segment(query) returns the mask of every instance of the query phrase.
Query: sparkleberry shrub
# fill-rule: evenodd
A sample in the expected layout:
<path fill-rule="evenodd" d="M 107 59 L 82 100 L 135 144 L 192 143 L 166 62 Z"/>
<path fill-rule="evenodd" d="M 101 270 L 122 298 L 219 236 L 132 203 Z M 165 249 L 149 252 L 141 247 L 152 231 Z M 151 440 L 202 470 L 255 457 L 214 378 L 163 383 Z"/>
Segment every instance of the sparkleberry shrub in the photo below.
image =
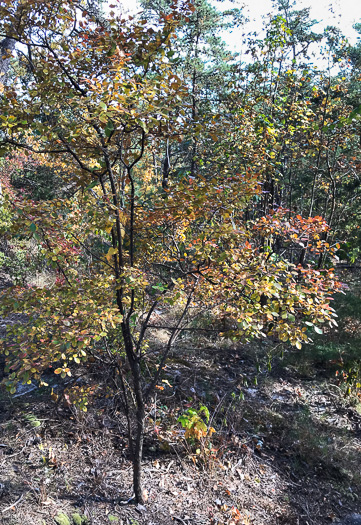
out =
<path fill-rule="evenodd" d="M 323 235 L 326 227 L 323 220 L 289 216 L 280 209 L 257 218 L 247 216 L 248 205 L 263 198 L 263 175 L 243 161 L 228 165 L 218 159 L 227 157 L 231 122 L 226 114 L 217 114 L 210 125 L 189 121 L 189 85 L 174 73 L 172 43 L 175 26 L 196 8 L 191 3 L 172 7 L 170 14 L 161 15 L 157 24 L 122 20 L 111 11 L 107 19 L 95 17 L 85 8 L 78 23 L 78 6 L 70 0 L 35 0 L 26 3 L 8 0 L 0 5 L 0 31 L 31 50 L 32 80 L 19 91 L 14 83 L 5 84 L 0 100 L 0 149 L 3 154 L 20 150 L 29 151 L 60 172 L 70 190 L 67 195 L 44 201 L 28 200 L 25 195 L 14 196 L 12 233 L 38 241 L 44 256 L 59 276 L 50 288 L 16 286 L 2 296 L 1 313 L 20 312 L 28 315 L 28 323 L 9 328 L 10 339 L 1 344 L 7 359 L 7 387 L 13 394 L 19 381 L 41 380 L 50 367 L 63 378 L 72 374 L 80 365 L 91 366 L 92 360 L 106 362 L 126 414 L 129 427 L 129 447 L 133 462 L 133 481 L 136 500 L 142 501 L 141 468 L 146 410 L 170 352 L 194 312 L 207 312 L 227 321 L 227 337 L 248 342 L 253 337 L 276 337 L 299 348 L 310 339 L 310 327 L 317 331 L 326 323 L 333 327 L 335 314 L 330 306 L 331 296 L 337 285 L 333 270 L 316 269 L 312 259 L 295 259 L 304 249 L 323 256 L 332 249 Z M 205 176 L 188 170 L 162 184 L 154 158 L 161 154 L 165 144 L 196 140 L 198 144 L 221 137 L 214 151 L 215 168 Z M 268 139 L 255 128 L 252 100 L 245 99 L 242 120 L 234 124 L 244 135 L 241 155 L 251 155 L 253 166 L 264 165 Z M 174 312 L 167 341 L 150 349 L 148 337 L 158 310 Z M 189 431 L 201 436 L 205 425 L 200 413 L 188 414 Z M 86 408 L 86 391 L 77 391 Z"/>

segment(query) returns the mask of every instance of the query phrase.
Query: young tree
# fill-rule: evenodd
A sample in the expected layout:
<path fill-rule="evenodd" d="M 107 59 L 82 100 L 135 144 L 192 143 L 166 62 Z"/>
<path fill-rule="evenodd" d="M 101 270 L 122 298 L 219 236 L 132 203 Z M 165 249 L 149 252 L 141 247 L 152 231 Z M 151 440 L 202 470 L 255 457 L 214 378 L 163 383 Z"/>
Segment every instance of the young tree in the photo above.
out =
<path fill-rule="evenodd" d="M 160 17 L 156 27 L 145 20 L 134 22 L 119 19 L 112 12 L 105 21 L 75 2 L 33 0 L 26 4 L 8 0 L 0 7 L 0 35 L 25 45 L 33 78 L 20 90 L 16 81 L 4 86 L 0 101 L 2 153 L 20 149 L 44 155 L 49 162 L 60 162 L 72 195 L 41 202 L 13 199 L 13 229 L 19 233 L 35 237 L 59 275 L 52 289 L 16 287 L 2 296 L 2 311 L 18 311 L 29 314 L 29 324 L 13 326 L 11 340 L 2 342 L 10 374 L 6 382 L 12 394 L 18 381 L 40 380 L 49 367 L 62 376 L 71 375 L 83 363 L 100 360 L 108 364 L 128 421 L 129 442 L 133 463 L 133 482 L 136 501 L 142 501 L 141 466 L 146 409 L 171 349 L 195 313 L 205 311 L 228 320 L 228 336 L 245 341 L 253 337 L 274 336 L 299 348 L 310 337 L 309 326 L 320 332 L 321 323 L 334 324 L 330 295 L 337 285 L 332 271 L 298 267 L 272 247 L 278 242 L 291 249 L 304 243 L 317 253 L 327 248 L 319 237 L 328 227 L 320 217 L 305 219 L 278 211 L 252 221 L 245 217 L 246 206 L 263 194 L 258 173 L 238 160 L 204 177 L 179 177 L 164 188 L 154 172 L 151 152 L 168 140 L 174 144 L 183 139 L 187 124 L 185 105 L 189 99 L 189 86 L 175 75 L 168 60 L 174 27 L 188 8 L 187 4 Z M 150 349 L 147 340 L 155 309 L 172 310 L 175 318 L 166 344 Z M 253 112 L 246 107 L 242 121 L 245 136 L 253 127 Z M 217 123 L 218 130 L 228 136 L 228 119 Z M 81 262 L 85 254 L 93 261 L 86 270 Z M 126 367 L 130 372 L 131 382 L 126 381 Z M 248 148 L 261 156 L 252 143 Z"/>

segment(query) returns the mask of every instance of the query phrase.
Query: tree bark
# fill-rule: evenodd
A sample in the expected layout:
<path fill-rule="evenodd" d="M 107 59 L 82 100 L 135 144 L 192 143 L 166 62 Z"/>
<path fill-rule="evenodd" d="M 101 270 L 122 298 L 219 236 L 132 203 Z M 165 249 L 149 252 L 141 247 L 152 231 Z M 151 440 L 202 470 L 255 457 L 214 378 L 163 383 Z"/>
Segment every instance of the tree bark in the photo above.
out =
<path fill-rule="evenodd" d="M 133 447 L 133 483 L 135 498 L 137 503 L 143 503 L 144 498 L 142 484 L 142 460 L 144 436 L 145 412 L 145 408 L 142 393 L 140 371 L 139 363 L 136 363 L 136 368 L 133 380 L 137 406 L 136 411 L 136 420 L 135 439 Z"/>

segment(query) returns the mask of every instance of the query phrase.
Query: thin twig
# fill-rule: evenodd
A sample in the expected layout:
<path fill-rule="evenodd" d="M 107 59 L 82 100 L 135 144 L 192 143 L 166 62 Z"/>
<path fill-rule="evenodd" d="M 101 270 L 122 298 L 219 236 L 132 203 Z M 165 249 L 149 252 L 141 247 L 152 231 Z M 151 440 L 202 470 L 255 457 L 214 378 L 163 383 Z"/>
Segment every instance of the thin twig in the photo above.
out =
<path fill-rule="evenodd" d="M 214 332 L 218 333 L 222 332 L 222 329 L 215 329 L 197 328 L 193 328 L 179 327 L 173 326 L 153 325 L 149 324 L 148 326 L 147 324 L 147 328 L 160 329 L 170 330 L 189 331 L 197 331 Z"/>
<path fill-rule="evenodd" d="M 173 520 L 177 520 L 178 521 L 184 525 L 186 525 L 186 522 L 181 518 L 177 516 L 173 516 Z"/>
<path fill-rule="evenodd" d="M 22 494 L 18 500 L 12 504 L 1 511 L 3 513 L 4 513 L 10 510 L 21 502 L 24 496 L 24 494 Z"/>

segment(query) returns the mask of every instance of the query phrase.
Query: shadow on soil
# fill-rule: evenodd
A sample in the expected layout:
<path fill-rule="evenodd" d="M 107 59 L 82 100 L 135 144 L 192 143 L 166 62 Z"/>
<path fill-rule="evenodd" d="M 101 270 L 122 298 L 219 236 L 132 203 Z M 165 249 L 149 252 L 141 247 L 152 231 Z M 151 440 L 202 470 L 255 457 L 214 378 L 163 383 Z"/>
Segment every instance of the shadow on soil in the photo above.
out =
<path fill-rule="evenodd" d="M 361 304 L 359 296 L 350 294 L 339 299 L 340 332 L 328 332 L 297 353 L 286 349 L 283 359 L 274 356 L 272 344 L 234 346 L 226 341 L 214 344 L 210 341 L 197 341 L 200 351 L 189 350 L 195 343 L 184 337 L 170 360 L 164 376 L 171 386 L 158 393 L 149 411 L 144 460 L 145 507 L 120 504 L 131 495 L 131 464 L 128 451 L 125 420 L 113 397 L 98 398 L 86 415 L 61 404 L 55 405 L 46 390 L 36 390 L 12 400 L 3 392 L 0 396 L 0 525 L 55 525 L 55 517 L 62 512 L 70 516 L 78 509 L 94 525 L 114 522 L 120 525 L 170 525 L 175 523 L 221 525 L 265 524 L 272 525 L 327 525 L 348 514 L 360 512 L 361 480 L 361 413 L 358 392 Z M 201 442 L 186 440 L 177 418 L 191 407 L 198 409 L 202 404 L 208 407 L 215 433 Z M 348 388 L 352 396 L 345 396 Z M 98 370 L 97 381 L 103 370 Z"/>

